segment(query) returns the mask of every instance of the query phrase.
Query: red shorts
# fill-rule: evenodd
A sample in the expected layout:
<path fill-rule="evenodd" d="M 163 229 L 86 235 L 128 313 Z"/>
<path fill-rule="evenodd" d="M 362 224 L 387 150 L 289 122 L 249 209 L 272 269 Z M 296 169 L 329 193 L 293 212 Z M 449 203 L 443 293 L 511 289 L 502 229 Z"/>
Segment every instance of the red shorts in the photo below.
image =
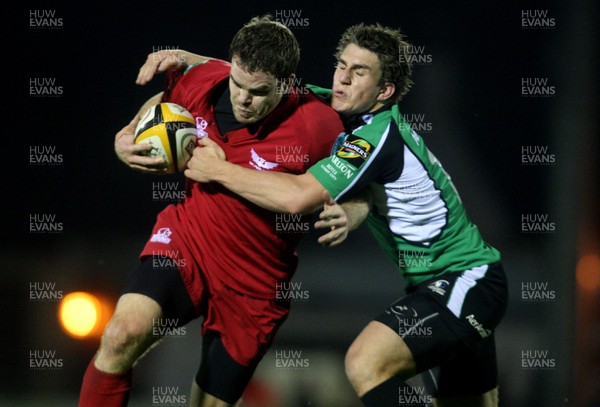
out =
<path fill-rule="evenodd" d="M 289 312 L 289 305 L 273 299 L 254 298 L 237 292 L 224 285 L 221 281 L 203 270 L 183 241 L 177 238 L 177 232 L 165 226 L 160 215 L 151 236 L 142 252 L 141 257 L 154 256 L 154 262 L 161 266 L 174 267 L 178 270 L 186 290 L 195 308 L 197 317 L 203 316 L 202 334 L 212 331 L 218 333 L 225 348 L 233 359 L 240 364 L 246 366 L 256 365 L 268 350 L 278 329 L 286 319 Z M 129 290 L 143 293 L 150 296 L 163 306 L 167 301 L 162 300 L 163 293 L 151 293 L 162 288 L 156 288 L 156 282 L 148 295 L 140 289 Z M 172 285 L 157 283 L 168 290 Z M 144 275 L 137 277 L 143 282 L 138 285 L 143 285 Z"/>

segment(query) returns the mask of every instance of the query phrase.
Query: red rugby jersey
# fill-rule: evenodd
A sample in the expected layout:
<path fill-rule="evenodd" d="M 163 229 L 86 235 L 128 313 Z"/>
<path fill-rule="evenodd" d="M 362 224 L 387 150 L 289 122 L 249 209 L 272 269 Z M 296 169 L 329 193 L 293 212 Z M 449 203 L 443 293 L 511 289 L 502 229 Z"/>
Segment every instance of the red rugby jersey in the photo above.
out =
<path fill-rule="evenodd" d="M 182 275 L 184 279 L 206 278 L 211 284 L 225 285 L 248 296 L 271 299 L 275 298 L 276 284 L 289 281 L 297 267 L 297 244 L 309 225 L 305 218 L 301 226 L 296 218 L 267 211 L 232 193 L 216 183 L 202 184 L 188 180 L 186 198 L 181 202 L 167 207 L 158 216 L 168 225 L 170 236 L 164 241 L 150 241 L 141 256 L 155 254 L 168 242 L 170 252 L 188 262 L 198 262 L 205 276 Z M 229 161 L 247 168 L 301 174 L 322 158 L 327 157 L 336 138 L 344 129 L 337 113 L 313 94 L 301 89 L 284 98 L 275 110 L 259 123 L 223 134 L 219 132 L 214 113 L 214 106 L 228 81 L 230 65 L 224 61 L 212 60 L 201 65 L 197 65 L 181 76 L 166 91 L 164 100 L 182 105 L 190 111 L 198 123 L 203 123 L 207 135 L 222 147 Z"/>

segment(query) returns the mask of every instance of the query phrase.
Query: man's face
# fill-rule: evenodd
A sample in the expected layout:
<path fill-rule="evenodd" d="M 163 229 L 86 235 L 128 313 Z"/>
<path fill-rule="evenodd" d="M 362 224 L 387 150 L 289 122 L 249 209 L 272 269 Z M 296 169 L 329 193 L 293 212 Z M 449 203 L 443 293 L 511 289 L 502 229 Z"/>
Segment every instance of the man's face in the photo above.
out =
<path fill-rule="evenodd" d="M 376 54 L 368 50 L 351 43 L 343 51 L 339 57 L 333 79 L 331 107 L 344 116 L 374 111 L 383 105 L 378 100 L 382 88 L 379 85 L 381 77 L 381 70 L 380 63 Z"/>
<path fill-rule="evenodd" d="M 273 75 L 264 72 L 258 71 L 251 74 L 240 67 L 234 57 L 233 59 L 230 72 L 229 87 L 231 95 L 231 102 L 235 119 L 239 122 L 245 124 L 250 124 L 255 123 L 264 118 L 275 109 L 282 97 L 282 93 L 277 80 Z"/>

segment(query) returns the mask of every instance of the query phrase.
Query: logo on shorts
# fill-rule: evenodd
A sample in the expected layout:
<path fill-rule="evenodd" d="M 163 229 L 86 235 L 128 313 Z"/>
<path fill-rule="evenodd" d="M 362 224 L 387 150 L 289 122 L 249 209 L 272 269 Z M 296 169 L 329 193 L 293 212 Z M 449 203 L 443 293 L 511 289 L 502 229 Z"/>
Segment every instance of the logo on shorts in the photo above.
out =
<path fill-rule="evenodd" d="M 418 315 L 417 311 L 414 308 L 403 305 L 394 305 L 389 308 L 389 312 L 387 309 L 386 312 L 388 313 L 392 313 L 396 315 L 404 316 L 417 317 Z"/>
<path fill-rule="evenodd" d="M 165 244 L 169 244 L 171 241 L 170 235 L 171 237 L 172 231 L 168 228 L 160 228 L 157 232 L 156 234 L 152 235 L 151 239 L 149 240 L 152 242 L 156 242 Z"/>
<path fill-rule="evenodd" d="M 412 307 L 401 305 L 395 305 L 388 308 L 390 309 L 385 311 L 389 314 L 393 314 L 397 321 L 398 334 L 403 338 L 410 337 L 415 337 L 424 338 L 432 336 L 432 327 L 424 325 L 426 319 L 419 318 L 417 311 Z"/>
<path fill-rule="evenodd" d="M 476 320 L 473 314 L 466 316 L 467 321 L 473 326 L 482 338 L 485 338 L 491 335 L 492 331 L 484 328 L 483 325 Z"/>
<path fill-rule="evenodd" d="M 438 280 L 428 285 L 428 288 L 434 292 L 439 294 L 443 296 L 446 292 L 446 290 L 449 286 L 450 284 L 448 281 L 444 280 Z"/>

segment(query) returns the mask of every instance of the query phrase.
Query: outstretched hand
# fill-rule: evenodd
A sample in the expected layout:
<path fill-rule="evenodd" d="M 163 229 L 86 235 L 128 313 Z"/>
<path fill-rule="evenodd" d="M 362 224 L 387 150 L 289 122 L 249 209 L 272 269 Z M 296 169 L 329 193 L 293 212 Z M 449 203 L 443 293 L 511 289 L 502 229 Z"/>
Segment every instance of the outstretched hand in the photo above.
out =
<path fill-rule="evenodd" d="M 320 220 L 315 223 L 314 227 L 317 229 L 325 229 L 330 228 L 329 232 L 319 237 L 318 242 L 325 247 L 335 247 L 342 243 L 348 236 L 349 228 L 347 215 L 344 209 L 332 199 L 328 191 L 326 189 L 323 193 L 323 210 L 319 215 Z"/>

